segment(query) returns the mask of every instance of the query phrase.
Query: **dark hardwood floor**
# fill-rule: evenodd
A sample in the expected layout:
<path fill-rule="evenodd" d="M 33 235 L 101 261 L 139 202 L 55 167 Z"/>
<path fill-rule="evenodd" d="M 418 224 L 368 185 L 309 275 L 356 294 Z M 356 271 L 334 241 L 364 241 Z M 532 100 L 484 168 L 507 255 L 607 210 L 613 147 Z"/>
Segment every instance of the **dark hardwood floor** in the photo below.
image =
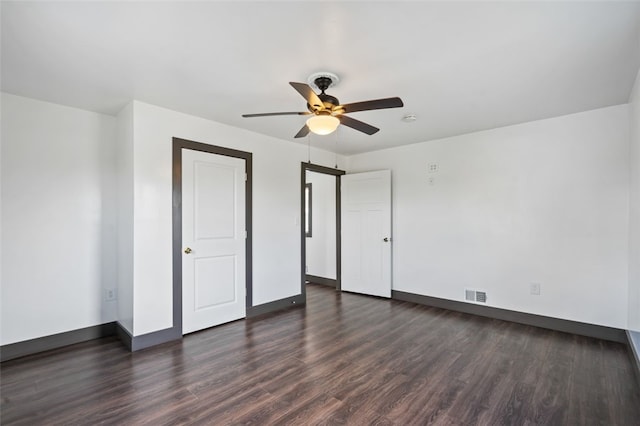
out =
<path fill-rule="evenodd" d="M 640 395 L 625 345 L 422 306 L 352 294 L 341 294 L 326 286 L 309 285 L 307 307 L 277 313 L 254 320 L 239 321 L 186 336 L 183 341 L 130 354 L 114 337 L 93 341 L 3 363 L 1 367 L 1 421 L 2 425 L 189 424 L 247 424 L 460 425 L 640 425 Z"/>

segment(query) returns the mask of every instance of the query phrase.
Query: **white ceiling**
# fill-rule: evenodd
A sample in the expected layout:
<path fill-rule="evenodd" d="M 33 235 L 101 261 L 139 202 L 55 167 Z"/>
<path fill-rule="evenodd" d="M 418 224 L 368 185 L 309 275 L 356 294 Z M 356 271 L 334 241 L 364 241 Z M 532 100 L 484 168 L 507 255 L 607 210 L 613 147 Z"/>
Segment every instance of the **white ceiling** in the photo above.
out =
<path fill-rule="evenodd" d="M 305 117 L 295 116 L 240 118 L 243 113 L 305 110 L 305 100 L 287 84 L 291 81 L 305 82 L 312 72 L 327 70 L 340 75 L 339 85 L 327 91 L 344 103 L 395 96 L 403 98 L 405 108 L 353 113 L 353 117 L 382 129 L 371 137 L 341 126 L 337 135 L 311 136 L 311 143 L 317 146 L 347 154 L 424 141 L 593 109 L 627 102 L 639 64 L 639 2 L 365 2 L 300 1 L 296 2 L 44 2 L 3 2 L 1 13 L 1 84 L 5 92 L 114 115 L 132 98 L 290 141 L 304 123 Z M 401 119 L 407 113 L 417 114 L 418 121 L 404 124 Z"/>

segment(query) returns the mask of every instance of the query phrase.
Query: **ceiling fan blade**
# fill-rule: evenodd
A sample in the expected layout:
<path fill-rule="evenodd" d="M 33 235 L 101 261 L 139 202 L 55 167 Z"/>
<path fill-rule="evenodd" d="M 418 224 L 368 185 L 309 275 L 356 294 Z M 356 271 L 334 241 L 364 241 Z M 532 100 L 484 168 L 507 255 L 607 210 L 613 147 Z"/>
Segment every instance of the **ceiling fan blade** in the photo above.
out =
<path fill-rule="evenodd" d="M 299 138 L 307 136 L 310 130 L 306 124 L 305 124 L 294 137 L 295 138 Z"/>
<path fill-rule="evenodd" d="M 346 104 L 339 106 L 343 108 L 345 113 L 349 113 L 353 112 L 371 110 L 392 108 L 403 107 L 404 105 L 402 101 L 399 97 L 395 97 L 391 98 L 387 98 L 360 102 Z"/>
<path fill-rule="evenodd" d="M 367 134 L 370 135 L 377 133 L 380 129 L 363 122 L 344 115 L 337 116 L 342 124 L 349 127 Z"/>
<path fill-rule="evenodd" d="M 271 113 L 266 113 L 248 114 L 244 114 L 241 116 L 247 118 L 254 117 L 272 116 L 293 115 L 309 115 L 312 113 L 310 112 L 275 112 Z"/>
<path fill-rule="evenodd" d="M 289 84 L 305 98 L 310 106 L 315 107 L 314 109 L 325 109 L 324 104 L 322 101 L 309 85 L 304 83 L 290 82 Z"/>

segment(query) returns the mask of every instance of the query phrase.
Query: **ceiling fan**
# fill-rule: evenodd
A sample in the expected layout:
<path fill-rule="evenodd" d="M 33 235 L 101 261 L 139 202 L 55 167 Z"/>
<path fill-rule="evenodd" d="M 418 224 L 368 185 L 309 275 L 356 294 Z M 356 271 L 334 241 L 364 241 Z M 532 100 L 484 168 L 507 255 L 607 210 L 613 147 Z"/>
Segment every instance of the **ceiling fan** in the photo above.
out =
<path fill-rule="evenodd" d="M 338 77 L 332 73 L 323 72 L 312 75 L 309 79 L 322 93 L 316 94 L 309 84 L 294 82 L 289 83 L 307 102 L 308 111 L 300 112 L 282 112 L 247 114 L 242 114 L 244 118 L 253 117 L 275 116 L 284 115 L 313 115 L 294 137 L 298 138 L 306 136 L 310 131 L 320 135 L 330 134 L 341 124 L 372 136 L 381 129 L 345 115 L 347 113 L 371 110 L 403 107 L 403 102 L 399 97 L 395 97 L 344 104 L 340 104 L 339 100 L 335 97 L 325 93 L 328 88 L 337 83 Z"/>

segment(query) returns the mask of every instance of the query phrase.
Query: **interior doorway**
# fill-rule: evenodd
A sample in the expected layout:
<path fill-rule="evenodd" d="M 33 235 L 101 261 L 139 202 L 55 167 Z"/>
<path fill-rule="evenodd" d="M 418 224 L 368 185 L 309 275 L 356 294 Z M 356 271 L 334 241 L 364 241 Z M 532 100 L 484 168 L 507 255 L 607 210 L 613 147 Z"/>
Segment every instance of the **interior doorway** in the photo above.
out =
<path fill-rule="evenodd" d="M 301 293 L 306 296 L 306 285 L 308 281 L 331 286 L 341 291 L 340 207 L 340 176 L 345 175 L 344 171 L 303 162 L 301 169 Z"/>
<path fill-rule="evenodd" d="M 306 174 L 305 203 L 306 267 L 306 281 L 336 287 L 337 274 L 336 265 L 337 258 L 336 253 L 337 246 L 336 241 L 336 199 L 335 176 L 308 170 Z"/>

